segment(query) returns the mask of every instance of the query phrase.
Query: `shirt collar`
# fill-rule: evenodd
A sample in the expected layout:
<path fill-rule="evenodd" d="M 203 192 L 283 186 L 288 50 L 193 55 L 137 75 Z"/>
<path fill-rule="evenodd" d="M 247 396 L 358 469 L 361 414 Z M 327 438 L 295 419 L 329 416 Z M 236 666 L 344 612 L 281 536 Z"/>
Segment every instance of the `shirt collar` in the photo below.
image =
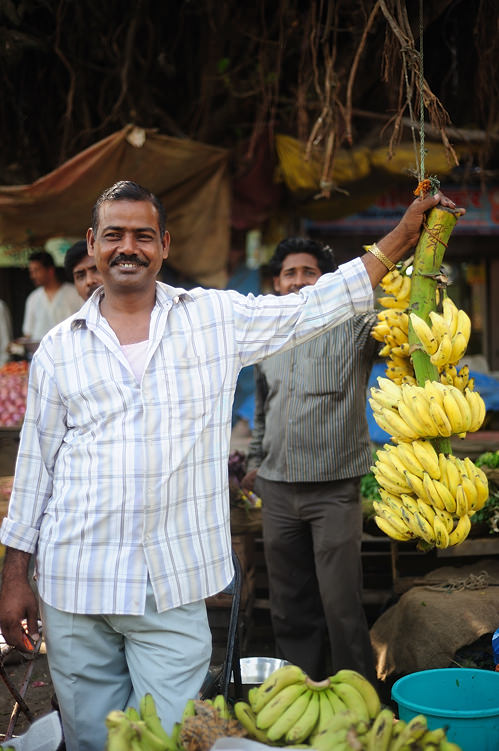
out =
<path fill-rule="evenodd" d="M 101 316 L 100 311 L 100 302 L 104 294 L 104 290 L 102 286 L 93 292 L 91 296 L 74 316 L 71 325 L 72 330 L 85 327 L 89 324 L 96 326 Z M 184 299 L 193 299 L 192 295 L 186 289 L 174 287 L 161 282 L 156 282 L 156 306 L 162 307 L 166 310 L 179 303 Z"/>

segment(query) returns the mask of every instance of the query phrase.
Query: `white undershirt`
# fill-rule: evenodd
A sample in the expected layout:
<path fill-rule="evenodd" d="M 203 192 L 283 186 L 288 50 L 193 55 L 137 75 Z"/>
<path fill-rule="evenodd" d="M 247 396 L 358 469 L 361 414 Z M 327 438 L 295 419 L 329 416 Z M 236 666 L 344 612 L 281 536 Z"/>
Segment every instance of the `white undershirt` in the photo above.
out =
<path fill-rule="evenodd" d="M 139 384 L 141 381 L 144 370 L 146 355 L 148 347 L 148 340 L 147 340 L 127 345 L 121 345 L 122 350 L 129 363 L 136 378 Z"/>

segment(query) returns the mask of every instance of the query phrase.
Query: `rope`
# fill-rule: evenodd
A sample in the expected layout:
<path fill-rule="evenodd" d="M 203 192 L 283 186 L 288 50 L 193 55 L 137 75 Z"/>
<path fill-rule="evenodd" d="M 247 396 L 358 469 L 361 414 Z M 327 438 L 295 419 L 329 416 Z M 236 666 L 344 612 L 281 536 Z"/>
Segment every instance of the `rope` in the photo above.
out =
<path fill-rule="evenodd" d="M 424 67 L 423 44 L 423 0 L 420 0 L 419 5 L 420 44 L 419 55 L 419 78 L 420 100 L 420 152 L 419 175 L 420 182 L 424 180 L 425 173 L 424 164 L 425 153 L 424 110 Z"/>
<path fill-rule="evenodd" d="M 479 575 L 471 574 L 464 578 L 453 580 L 446 583 L 431 585 L 428 586 L 429 589 L 434 590 L 451 592 L 455 591 L 472 590 L 483 589 L 489 586 L 489 576 L 486 571 L 482 571 Z"/>

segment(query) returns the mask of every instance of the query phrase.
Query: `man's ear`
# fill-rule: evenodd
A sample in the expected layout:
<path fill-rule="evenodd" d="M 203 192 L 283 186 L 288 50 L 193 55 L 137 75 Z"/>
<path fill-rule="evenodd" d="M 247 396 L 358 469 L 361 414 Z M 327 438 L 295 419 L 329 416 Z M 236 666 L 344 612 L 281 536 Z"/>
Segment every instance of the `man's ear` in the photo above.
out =
<path fill-rule="evenodd" d="M 280 294 L 280 276 L 278 275 L 273 277 L 273 284 L 274 292 L 278 294 L 279 292 Z"/>
<path fill-rule="evenodd" d="M 93 256 L 94 254 L 94 240 L 95 240 L 92 228 L 88 228 L 86 235 L 87 245 L 87 251 L 89 256 Z"/>

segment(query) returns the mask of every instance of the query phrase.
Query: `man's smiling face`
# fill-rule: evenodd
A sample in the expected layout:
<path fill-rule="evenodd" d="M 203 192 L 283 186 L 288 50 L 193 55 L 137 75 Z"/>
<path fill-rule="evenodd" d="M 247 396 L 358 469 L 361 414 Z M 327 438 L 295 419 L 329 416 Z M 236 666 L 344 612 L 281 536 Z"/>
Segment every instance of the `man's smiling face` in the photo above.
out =
<path fill-rule="evenodd" d="M 169 244 L 169 232 L 161 238 L 158 222 L 158 215 L 155 207 L 150 201 L 116 200 L 103 202 L 99 210 L 99 220 L 96 233 L 90 228 L 87 233 L 88 253 L 93 257 L 106 287 L 115 291 L 147 288 L 154 283 L 163 261 L 168 256 Z"/>

